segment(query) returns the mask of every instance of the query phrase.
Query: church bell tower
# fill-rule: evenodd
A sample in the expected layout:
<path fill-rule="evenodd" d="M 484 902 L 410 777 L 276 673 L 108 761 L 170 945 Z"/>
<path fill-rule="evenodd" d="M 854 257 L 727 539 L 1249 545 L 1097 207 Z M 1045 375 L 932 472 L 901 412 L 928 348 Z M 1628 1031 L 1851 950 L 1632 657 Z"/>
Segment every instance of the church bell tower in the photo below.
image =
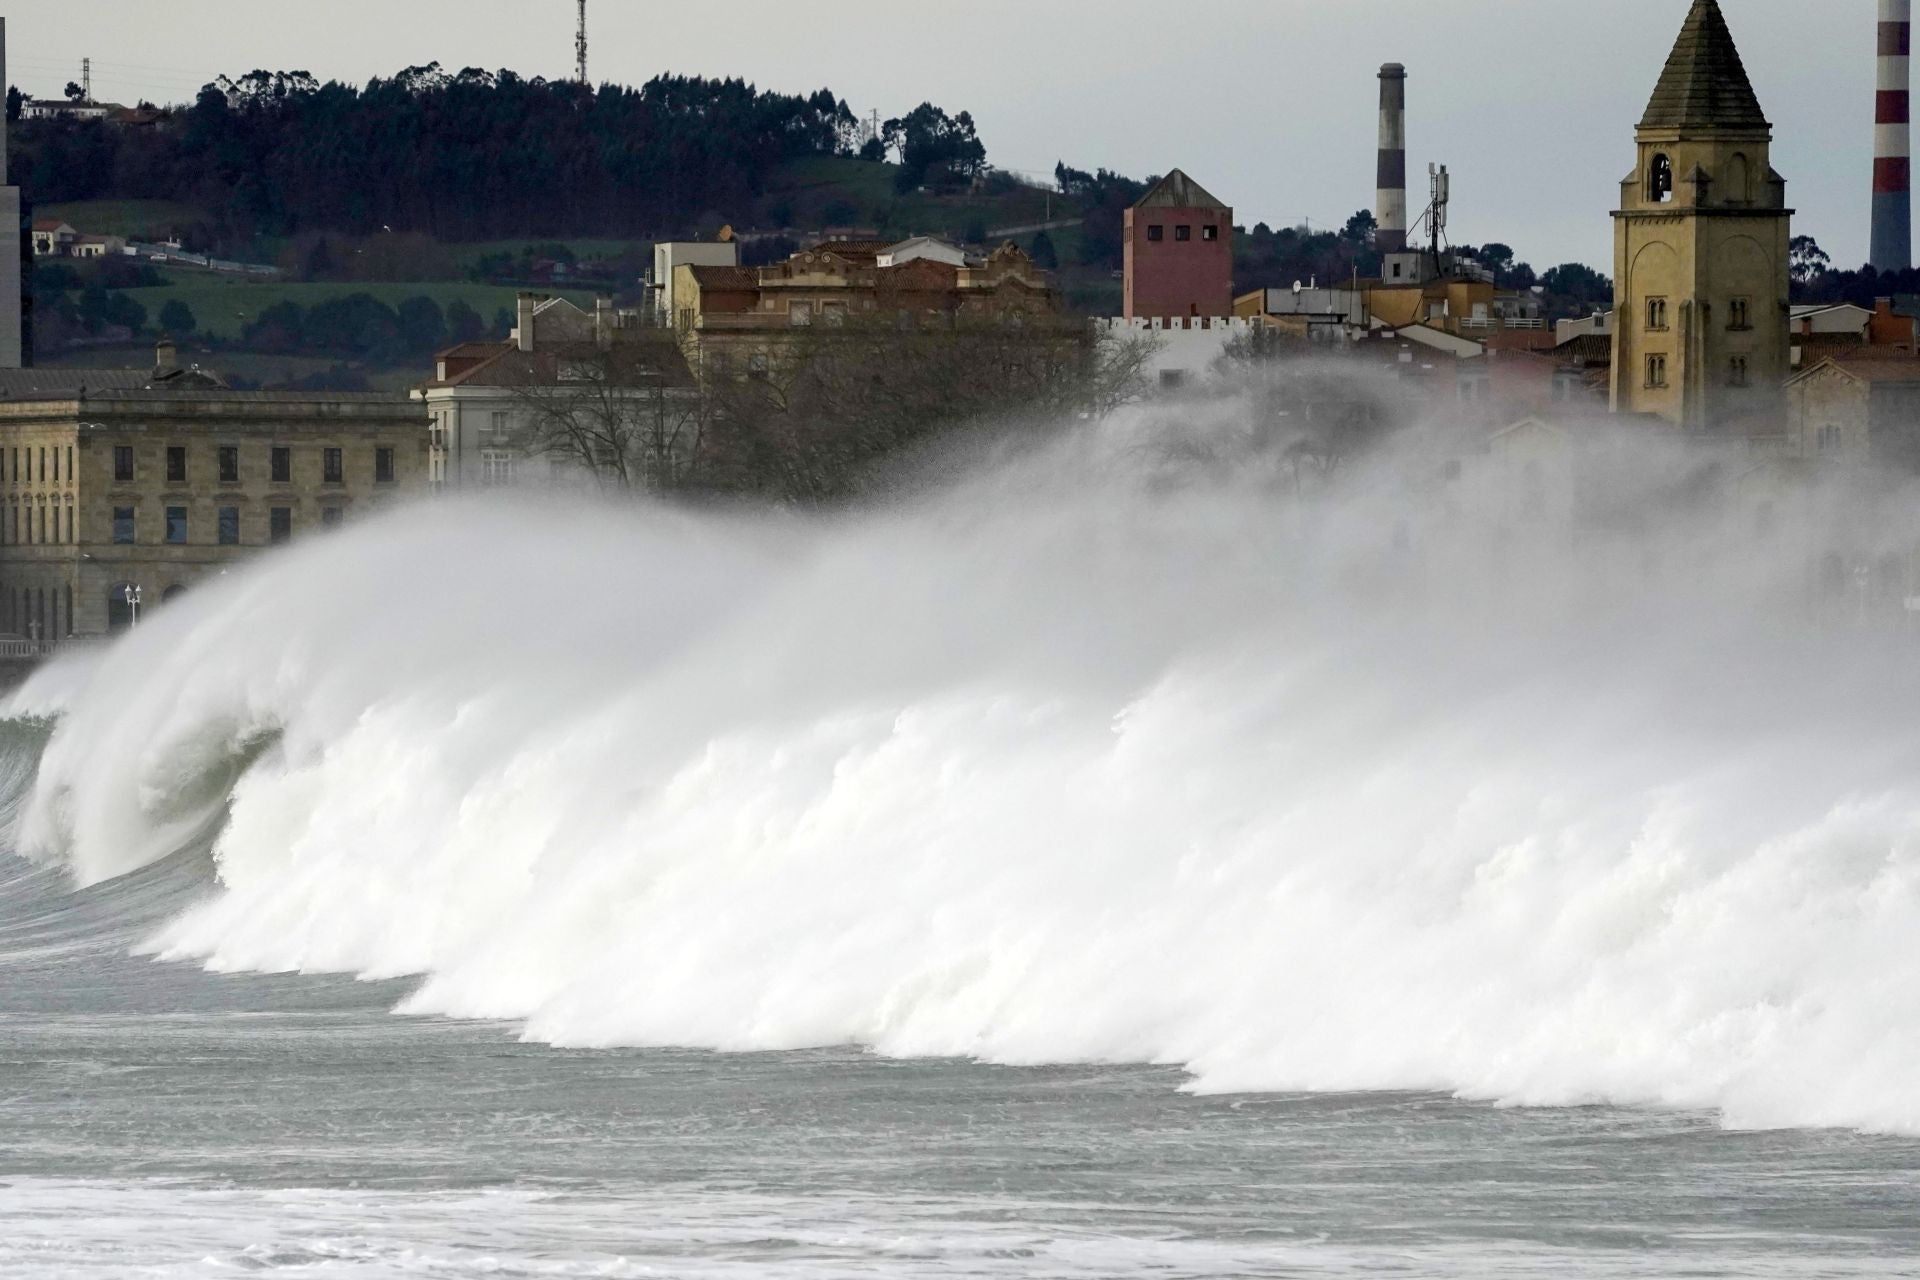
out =
<path fill-rule="evenodd" d="M 1788 265 L 1791 213 L 1786 206 L 1785 181 L 1770 167 L 1771 126 L 1763 114 L 1717 0 L 1695 0 L 1637 131 L 1637 162 L 1615 212 L 1615 322 L 1611 398 L 1614 411 L 1657 415 L 1688 431 L 1765 434 L 1771 431 L 1790 364 Z"/>

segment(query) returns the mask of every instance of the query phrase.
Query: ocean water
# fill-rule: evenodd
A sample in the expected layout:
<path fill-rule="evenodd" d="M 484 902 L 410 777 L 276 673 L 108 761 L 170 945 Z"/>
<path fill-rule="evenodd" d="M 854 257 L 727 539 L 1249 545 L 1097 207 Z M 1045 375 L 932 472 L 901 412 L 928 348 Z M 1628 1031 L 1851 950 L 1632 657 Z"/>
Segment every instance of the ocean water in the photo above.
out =
<path fill-rule="evenodd" d="M 1880 570 L 1913 530 L 1911 494 L 1840 486 L 1766 522 L 1700 503 L 1680 457 L 1647 456 L 1621 476 L 1623 519 L 1581 535 L 1403 455 L 1340 479 L 1315 499 L 1232 419 L 1124 419 L 947 472 L 889 505 L 830 519 L 708 511 L 437 505 L 311 542 L 153 613 L 136 634 L 47 668 L 0 710 L 0 1276 L 718 1276 L 1869 1275 L 1910 1273 L 1920 1249 L 1920 641 L 1867 575 L 1826 575 L 1827 548 Z"/>

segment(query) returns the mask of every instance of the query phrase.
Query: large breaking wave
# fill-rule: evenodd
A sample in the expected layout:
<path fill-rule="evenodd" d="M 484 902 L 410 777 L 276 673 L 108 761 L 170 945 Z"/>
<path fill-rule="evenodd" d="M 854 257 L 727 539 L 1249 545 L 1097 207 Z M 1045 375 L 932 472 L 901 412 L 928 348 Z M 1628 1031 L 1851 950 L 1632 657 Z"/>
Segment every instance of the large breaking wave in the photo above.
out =
<path fill-rule="evenodd" d="M 1806 519 L 1756 522 L 1676 482 L 1698 463 L 1648 457 L 1610 534 L 1480 514 L 1509 509 L 1425 456 L 1398 456 L 1302 495 L 1292 464 L 1213 424 L 1131 418 L 1027 449 L 884 507 L 829 520 L 701 511 L 447 505 L 403 512 L 273 558 L 164 609 L 99 656 L 50 668 L 15 697 L 12 715 L 58 717 L 18 839 L 92 883 L 158 860 L 217 820 L 218 891 L 163 929 L 152 949 L 217 968 L 425 975 L 402 1011 L 520 1019 L 529 1036 L 566 1045 L 681 1044 L 743 1051 L 857 1041 L 889 1054 L 1181 1063 L 1204 1090 L 1433 1088 L 1528 1105 L 1606 1101 L 1720 1107 L 1730 1124 L 1920 1128 L 1920 750 L 1917 645 L 1847 580 L 1823 596 L 1809 550 L 1843 535 L 1866 557 L 1909 535 L 1901 495 L 1842 494 Z"/>

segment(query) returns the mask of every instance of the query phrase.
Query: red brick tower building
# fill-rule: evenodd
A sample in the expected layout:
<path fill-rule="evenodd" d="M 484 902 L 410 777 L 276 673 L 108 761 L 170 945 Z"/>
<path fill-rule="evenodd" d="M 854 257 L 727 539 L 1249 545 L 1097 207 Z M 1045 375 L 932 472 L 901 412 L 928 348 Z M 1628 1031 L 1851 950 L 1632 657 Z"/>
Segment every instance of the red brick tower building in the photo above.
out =
<path fill-rule="evenodd" d="M 1177 168 L 1160 181 L 1125 215 L 1125 315 L 1127 319 L 1223 318 L 1232 315 L 1233 264 L 1232 211 Z"/>

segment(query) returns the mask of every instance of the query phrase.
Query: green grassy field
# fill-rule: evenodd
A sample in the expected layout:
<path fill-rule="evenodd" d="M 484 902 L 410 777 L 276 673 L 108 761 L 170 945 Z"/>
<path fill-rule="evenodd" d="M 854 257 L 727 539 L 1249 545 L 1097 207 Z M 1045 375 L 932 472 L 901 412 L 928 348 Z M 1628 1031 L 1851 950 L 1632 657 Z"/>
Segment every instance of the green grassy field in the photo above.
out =
<path fill-rule="evenodd" d="M 365 292 L 393 307 L 414 296 L 430 296 L 444 308 L 458 299 L 473 307 L 491 327 L 496 310 L 514 308 L 518 291 L 512 287 L 463 282 L 364 283 L 356 282 L 259 282 L 180 269 L 163 269 L 161 274 L 171 281 L 166 286 L 130 289 L 127 294 L 146 308 L 151 322 L 157 324 L 160 311 L 168 301 L 179 299 L 192 309 L 200 331 L 223 339 L 237 339 L 244 327 L 267 308 L 287 300 L 308 308 L 331 299 Z M 590 308 L 594 297 L 590 291 L 560 291 L 561 295 Z"/>
<path fill-rule="evenodd" d="M 121 201 L 94 201 L 39 205 L 33 209 L 35 219 L 55 219 L 68 223 L 84 234 L 113 235 L 139 239 L 158 238 L 177 227 L 183 229 L 203 219 L 202 211 L 192 206 L 159 200 L 125 200 Z"/>

